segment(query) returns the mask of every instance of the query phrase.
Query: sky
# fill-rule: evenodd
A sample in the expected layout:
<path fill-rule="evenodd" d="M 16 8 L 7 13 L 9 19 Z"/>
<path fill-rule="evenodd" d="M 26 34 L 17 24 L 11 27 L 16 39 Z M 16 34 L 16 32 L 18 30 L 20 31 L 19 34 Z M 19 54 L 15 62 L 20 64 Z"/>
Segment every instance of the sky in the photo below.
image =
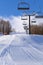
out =
<path fill-rule="evenodd" d="M 0 0 L 0 18 L 1 18 L 5 20 L 9 20 L 13 29 L 14 27 L 16 31 L 19 32 L 25 32 L 25 31 L 23 27 L 23 21 L 21 21 L 21 17 L 19 16 L 23 15 L 24 11 L 22 11 L 18 10 L 18 5 L 20 2 L 24 2 L 23 1 L 28 3 L 29 5 L 29 10 L 24 12 L 27 14 L 32 14 L 34 12 L 39 14 L 39 12 L 42 16 L 43 14 L 43 0 Z M 28 25 L 29 25 L 29 24 L 28 23 Z"/>
<path fill-rule="evenodd" d="M 32 13 L 33 11 L 37 12 L 41 11 L 39 12 L 43 12 L 43 0 L 0 0 L 0 16 L 9 16 L 14 15 L 15 16 L 22 15 L 22 12 L 24 11 L 20 11 L 16 8 L 18 8 L 18 3 L 22 1 L 28 2 L 29 4 L 30 10 L 25 12 Z"/>

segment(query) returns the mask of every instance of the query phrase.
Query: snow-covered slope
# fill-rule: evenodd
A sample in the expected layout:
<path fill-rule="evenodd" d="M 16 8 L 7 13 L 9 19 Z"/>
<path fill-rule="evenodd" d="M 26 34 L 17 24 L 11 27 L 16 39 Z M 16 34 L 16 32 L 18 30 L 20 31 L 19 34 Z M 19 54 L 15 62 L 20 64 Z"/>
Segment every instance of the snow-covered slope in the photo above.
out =
<path fill-rule="evenodd" d="M 33 35 L 19 34 L 15 34 L 13 35 L 5 35 L 7 36 L 3 35 L 5 36 L 0 36 L 0 64 L 3 65 L 43 65 L 43 36 L 37 35 Z M 1 62 L 1 60 L 2 60 L 2 61 Z"/>

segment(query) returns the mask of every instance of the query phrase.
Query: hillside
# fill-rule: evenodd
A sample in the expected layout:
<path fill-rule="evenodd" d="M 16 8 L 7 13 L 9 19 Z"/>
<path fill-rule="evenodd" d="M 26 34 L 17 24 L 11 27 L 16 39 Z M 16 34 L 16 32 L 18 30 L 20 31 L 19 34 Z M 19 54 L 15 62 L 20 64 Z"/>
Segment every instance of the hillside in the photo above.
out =
<path fill-rule="evenodd" d="M 4 36 L 6 35 L 0 36 L 0 64 L 3 65 L 43 65 L 43 36 L 37 35 L 33 35 L 19 34 L 16 34 L 12 35 L 8 35 Z M 1 60 L 2 60 L 2 61 L 1 62 Z"/>

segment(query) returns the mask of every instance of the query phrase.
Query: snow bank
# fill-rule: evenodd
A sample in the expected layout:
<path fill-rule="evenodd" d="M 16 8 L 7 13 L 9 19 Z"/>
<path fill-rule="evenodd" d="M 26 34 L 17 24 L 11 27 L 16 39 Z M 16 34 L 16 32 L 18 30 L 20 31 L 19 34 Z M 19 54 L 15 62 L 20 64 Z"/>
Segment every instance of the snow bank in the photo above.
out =
<path fill-rule="evenodd" d="M 43 36 L 37 35 L 32 35 L 20 34 L 17 34 L 13 35 L 8 35 L 4 36 L 6 35 L 0 37 L 0 64 L 3 65 L 43 65 Z M 1 62 L 1 60 L 2 60 L 2 61 Z"/>

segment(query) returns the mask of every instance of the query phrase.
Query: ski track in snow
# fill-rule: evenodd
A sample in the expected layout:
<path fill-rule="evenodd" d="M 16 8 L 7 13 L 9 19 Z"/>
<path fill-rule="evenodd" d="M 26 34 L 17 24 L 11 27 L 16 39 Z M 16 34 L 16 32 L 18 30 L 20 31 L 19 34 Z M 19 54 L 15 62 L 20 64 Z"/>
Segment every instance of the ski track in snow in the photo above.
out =
<path fill-rule="evenodd" d="M 3 65 L 43 65 L 43 36 L 37 35 L 33 35 L 19 34 L 15 34 L 13 35 L 5 35 L 7 36 L 3 35 L 5 36 L 0 36 L 0 64 Z"/>

